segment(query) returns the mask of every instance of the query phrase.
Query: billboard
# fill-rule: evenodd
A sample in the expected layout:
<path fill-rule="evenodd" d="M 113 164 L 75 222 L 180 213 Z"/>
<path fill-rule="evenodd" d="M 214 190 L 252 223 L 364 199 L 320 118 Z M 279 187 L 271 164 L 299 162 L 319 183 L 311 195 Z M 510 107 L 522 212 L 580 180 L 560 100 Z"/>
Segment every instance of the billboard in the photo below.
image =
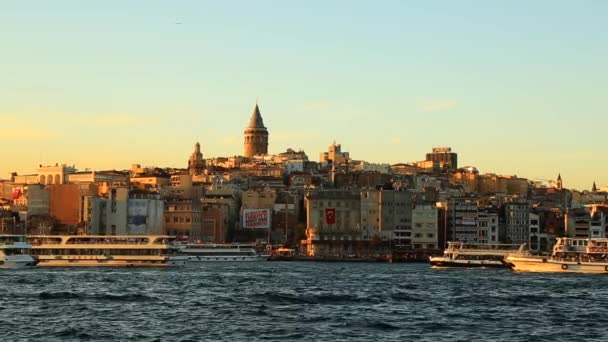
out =
<path fill-rule="evenodd" d="M 143 234 L 146 232 L 148 211 L 148 200 L 144 199 L 129 199 L 128 202 L 127 215 L 129 232 L 132 234 Z"/>
<path fill-rule="evenodd" d="M 270 209 L 243 209 L 243 228 L 253 229 L 260 228 L 267 229 L 271 227 L 271 218 Z"/>

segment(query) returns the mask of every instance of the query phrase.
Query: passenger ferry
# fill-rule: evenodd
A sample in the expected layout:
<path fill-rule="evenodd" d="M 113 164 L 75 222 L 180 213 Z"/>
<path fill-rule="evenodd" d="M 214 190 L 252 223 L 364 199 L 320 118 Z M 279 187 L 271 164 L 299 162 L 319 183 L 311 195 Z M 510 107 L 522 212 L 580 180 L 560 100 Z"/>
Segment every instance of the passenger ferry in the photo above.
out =
<path fill-rule="evenodd" d="M 150 235 L 133 236 L 77 235 L 29 235 L 26 240 L 32 245 L 32 254 L 38 261 L 38 265 L 42 267 L 133 267 L 152 266 L 159 267 L 184 265 L 188 258 L 176 256 L 178 249 L 173 243 L 175 237 Z"/>
<path fill-rule="evenodd" d="M 537 256 L 531 255 L 525 251 L 525 245 L 523 245 L 519 253 L 515 253 L 510 255 L 505 259 L 505 263 L 514 271 L 525 272 L 556 272 L 579 273 L 604 273 L 608 274 L 608 239 L 558 238 L 553 248 L 551 256 Z"/>
<path fill-rule="evenodd" d="M 502 244 L 478 244 L 459 242 L 448 242 L 448 246 L 445 250 L 443 256 L 439 257 L 429 257 L 430 265 L 435 268 L 444 267 L 464 267 L 471 268 L 475 267 L 496 268 L 505 268 L 506 266 L 503 262 L 504 257 L 517 251 L 518 245 Z"/>
<path fill-rule="evenodd" d="M 188 243 L 180 245 L 180 254 L 186 256 L 189 261 L 219 261 L 246 262 L 267 261 L 270 255 L 258 252 L 256 244 L 224 244 L 202 243 Z"/>
<path fill-rule="evenodd" d="M 36 266 L 36 260 L 30 255 L 31 245 L 25 242 L 25 236 L 23 235 L 0 234 L 0 269 L 18 269 Z"/>

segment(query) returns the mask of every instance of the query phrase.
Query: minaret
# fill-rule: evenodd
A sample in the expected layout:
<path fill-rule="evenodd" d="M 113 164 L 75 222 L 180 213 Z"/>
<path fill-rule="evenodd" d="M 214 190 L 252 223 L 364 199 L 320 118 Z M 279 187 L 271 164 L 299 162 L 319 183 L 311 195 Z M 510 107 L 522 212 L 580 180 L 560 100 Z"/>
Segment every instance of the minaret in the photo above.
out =
<path fill-rule="evenodd" d="M 593 183 L 592 190 L 593 193 L 597 192 L 597 188 L 595 180 Z"/>
<path fill-rule="evenodd" d="M 561 176 L 561 172 L 559 175 L 558 173 L 557 183 L 556 181 L 557 188 L 558 190 L 562 190 L 563 188 L 562 180 Z"/>
<path fill-rule="evenodd" d="M 195 148 L 188 162 L 189 175 L 193 175 L 200 174 L 204 171 L 206 164 L 204 158 L 203 160 L 203 155 L 200 150 L 200 144 L 198 141 L 195 145 Z"/>
<path fill-rule="evenodd" d="M 250 158 L 256 155 L 263 155 L 268 154 L 268 138 L 269 134 L 266 127 L 264 125 L 257 102 L 248 125 L 244 131 L 244 157 Z"/>

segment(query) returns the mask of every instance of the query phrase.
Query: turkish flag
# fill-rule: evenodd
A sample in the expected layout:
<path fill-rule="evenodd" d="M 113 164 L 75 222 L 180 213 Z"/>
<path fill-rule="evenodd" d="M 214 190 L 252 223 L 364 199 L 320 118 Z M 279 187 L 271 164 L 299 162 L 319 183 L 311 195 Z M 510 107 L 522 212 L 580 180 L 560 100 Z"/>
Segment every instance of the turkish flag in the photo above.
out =
<path fill-rule="evenodd" d="M 326 223 L 329 224 L 335 224 L 336 222 L 336 209 L 334 208 L 327 208 L 325 209 Z"/>
<path fill-rule="evenodd" d="M 13 191 L 12 195 L 12 199 L 15 200 L 16 200 L 20 198 L 22 193 L 21 194 L 21 189 L 19 188 L 15 188 Z"/>

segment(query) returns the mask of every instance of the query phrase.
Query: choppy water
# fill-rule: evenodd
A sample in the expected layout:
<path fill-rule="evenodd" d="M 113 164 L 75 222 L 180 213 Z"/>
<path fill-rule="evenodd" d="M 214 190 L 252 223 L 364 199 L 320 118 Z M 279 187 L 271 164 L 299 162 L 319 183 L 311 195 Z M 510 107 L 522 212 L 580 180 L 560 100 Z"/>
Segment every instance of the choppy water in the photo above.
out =
<path fill-rule="evenodd" d="M 537 341 L 608 340 L 608 277 L 595 275 L 514 274 L 506 270 L 434 270 L 423 264 L 271 263 L 223 263 L 194 264 L 182 269 L 43 269 L 0 272 L 0 340 L 88 340 L 207 341 L 306 340 L 323 341 L 377 340 L 470 341 L 474 340 Z"/>

